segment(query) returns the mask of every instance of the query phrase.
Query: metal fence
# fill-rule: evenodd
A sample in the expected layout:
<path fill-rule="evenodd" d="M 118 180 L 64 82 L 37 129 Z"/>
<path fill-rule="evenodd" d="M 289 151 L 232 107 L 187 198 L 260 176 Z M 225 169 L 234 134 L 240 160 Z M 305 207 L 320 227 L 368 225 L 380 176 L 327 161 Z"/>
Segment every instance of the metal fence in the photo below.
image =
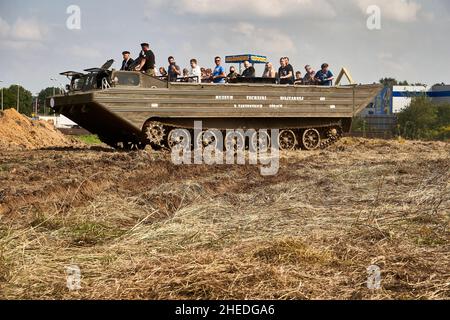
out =
<path fill-rule="evenodd" d="M 369 116 L 364 116 L 359 119 L 361 124 L 357 130 L 353 130 L 350 134 L 351 136 L 373 138 L 382 138 L 387 139 L 392 138 L 396 135 L 397 117 L 394 115 L 371 115 Z"/>

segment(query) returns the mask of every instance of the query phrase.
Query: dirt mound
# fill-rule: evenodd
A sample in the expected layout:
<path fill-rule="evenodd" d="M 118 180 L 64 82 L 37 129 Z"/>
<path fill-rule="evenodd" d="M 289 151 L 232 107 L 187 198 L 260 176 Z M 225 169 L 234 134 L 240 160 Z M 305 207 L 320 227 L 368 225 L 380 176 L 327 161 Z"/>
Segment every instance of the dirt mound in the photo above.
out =
<path fill-rule="evenodd" d="M 51 123 L 43 121 L 32 120 L 13 109 L 8 109 L 2 112 L 0 110 L 0 150 L 30 150 L 53 147 L 67 147 L 74 146 L 78 143 L 71 138 L 67 137 L 55 128 Z"/>

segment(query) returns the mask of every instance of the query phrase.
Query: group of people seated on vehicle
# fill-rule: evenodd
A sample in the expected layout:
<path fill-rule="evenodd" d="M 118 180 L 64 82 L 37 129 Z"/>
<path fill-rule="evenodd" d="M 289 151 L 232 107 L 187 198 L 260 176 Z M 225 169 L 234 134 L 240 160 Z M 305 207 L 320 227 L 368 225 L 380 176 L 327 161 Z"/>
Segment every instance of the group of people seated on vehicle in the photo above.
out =
<path fill-rule="evenodd" d="M 333 82 L 334 78 L 333 74 L 329 69 L 329 65 L 325 63 L 321 65 L 321 69 L 316 73 L 310 65 L 305 65 L 305 75 L 303 76 L 302 72 L 298 71 L 294 73 L 294 69 L 290 63 L 289 57 L 282 57 L 280 60 L 280 66 L 277 72 L 271 62 L 266 63 L 265 69 L 262 78 L 275 78 L 279 79 L 279 84 L 304 85 L 314 85 L 331 86 Z"/>
<path fill-rule="evenodd" d="M 157 72 L 155 65 L 155 56 L 148 43 L 141 43 L 142 50 L 139 57 L 136 61 L 131 58 L 129 50 L 123 52 L 123 61 L 121 70 L 126 71 L 138 71 L 173 82 L 213 83 L 220 84 L 236 81 L 238 79 L 242 80 L 249 79 L 256 79 L 256 71 L 253 65 L 248 61 L 244 62 L 244 71 L 240 75 L 236 70 L 235 66 L 231 66 L 227 75 L 223 66 L 221 57 L 216 57 L 214 61 L 216 66 L 212 69 L 206 69 L 199 66 L 197 59 L 191 59 L 189 68 L 181 69 L 172 55 L 168 59 L 168 68 L 160 67 Z M 278 72 L 271 62 L 267 62 L 261 79 L 273 79 L 274 83 L 293 85 L 315 85 L 330 86 L 333 84 L 334 76 L 327 63 L 322 64 L 321 69 L 317 72 L 309 65 L 305 65 L 305 75 L 300 71 L 295 72 L 288 57 L 282 57 L 280 60 L 280 66 Z"/>

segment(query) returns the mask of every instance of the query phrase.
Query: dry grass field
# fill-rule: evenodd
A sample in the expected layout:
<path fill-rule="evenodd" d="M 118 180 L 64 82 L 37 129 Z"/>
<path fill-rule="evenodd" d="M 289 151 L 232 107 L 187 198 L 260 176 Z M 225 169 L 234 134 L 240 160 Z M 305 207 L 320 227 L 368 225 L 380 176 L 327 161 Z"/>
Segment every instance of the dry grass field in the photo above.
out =
<path fill-rule="evenodd" d="M 100 148 L 23 151 L 0 151 L 0 298 L 5 299 L 450 299 L 450 247 L 449 236 L 450 190 L 450 143 L 440 143 L 370 140 L 346 138 L 326 151 L 283 153 L 279 175 L 262 178 L 257 166 L 174 166 L 167 154 L 150 152 L 120 153 Z M 66 286 L 66 268 L 69 264 L 79 266 L 82 274 L 81 290 L 70 292 Z M 369 290 L 366 284 L 370 264 L 381 268 L 381 290 Z"/>

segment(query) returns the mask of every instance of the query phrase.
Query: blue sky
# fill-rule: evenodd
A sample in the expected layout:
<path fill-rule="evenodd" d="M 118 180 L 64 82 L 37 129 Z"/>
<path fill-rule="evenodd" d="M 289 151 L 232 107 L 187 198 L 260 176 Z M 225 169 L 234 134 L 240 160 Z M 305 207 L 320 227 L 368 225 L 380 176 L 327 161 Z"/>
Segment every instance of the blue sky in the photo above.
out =
<path fill-rule="evenodd" d="M 50 77 L 57 77 L 62 84 L 66 80 L 57 74 L 67 70 L 79 70 L 100 65 L 111 57 L 116 60 L 115 68 L 119 66 L 122 51 L 128 49 L 135 55 L 139 52 L 139 44 L 144 41 L 149 42 L 157 57 L 158 66 L 167 66 L 167 56 L 174 55 L 180 67 L 186 67 L 190 58 L 198 58 L 201 66 L 212 67 L 214 55 L 253 53 L 267 55 L 276 65 L 280 56 L 289 56 L 295 69 L 302 70 L 305 64 L 310 64 L 317 68 L 323 62 L 329 62 L 336 74 L 343 65 L 348 68 L 357 82 L 372 83 L 385 76 L 392 76 L 398 79 L 431 84 L 450 81 L 450 68 L 448 62 L 450 45 L 447 39 L 450 32 L 450 1 L 442 0 L 225 0 L 135 0 L 125 1 L 109 0 L 85 1 L 17 0 L 0 3 L 0 78 L 3 86 L 19 83 L 34 93 L 52 84 Z M 66 10 L 69 5 L 78 5 L 81 10 L 81 30 L 69 30 L 66 26 L 67 15 Z M 372 31 L 367 28 L 367 7 L 374 4 L 381 8 L 381 29 Z"/>

